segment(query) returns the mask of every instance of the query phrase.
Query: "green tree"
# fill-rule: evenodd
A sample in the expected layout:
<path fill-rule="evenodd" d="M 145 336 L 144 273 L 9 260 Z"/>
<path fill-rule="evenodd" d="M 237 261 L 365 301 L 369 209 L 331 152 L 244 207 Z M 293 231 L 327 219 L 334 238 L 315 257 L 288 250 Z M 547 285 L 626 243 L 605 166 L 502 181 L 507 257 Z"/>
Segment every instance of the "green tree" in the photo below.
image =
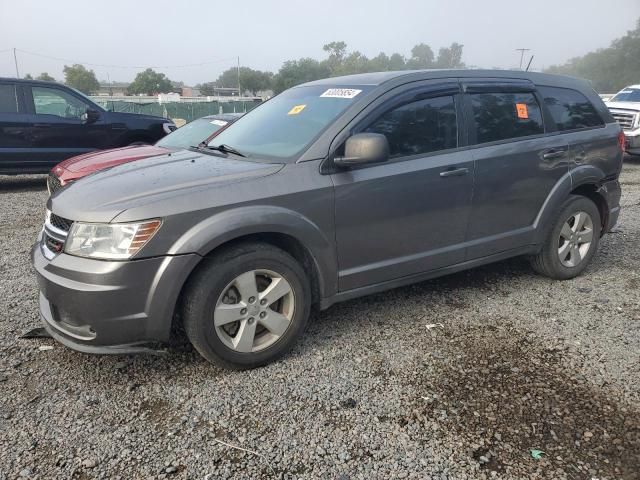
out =
<path fill-rule="evenodd" d="M 97 91 L 99 88 L 99 83 L 93 70 L 89 70 L 80 64 L 75 64 L 70 66 L 65 65 L 63 70 L 66 84 L 86 94 L 90 94 Z"/>
<path fill-rule="evenodd" d="M 273 89 L 275 93 L 279 93 L 287 89 L 299 84 L 323 78 L 330 76 L 331 72 L 328 66 L 325 62 L 320 62 L 311 58 L 301 58 L 303 59 L 286 61 L 280 69 L 273 79 Z"/>
<path fill-rule="evenodd" d="M 463 45 L 455 42 L 448 47 L 443 47 L 439 49 L 438 57 L 435 63 L 435 68 L 445 68 L 449 69 L 460 68 L 464 68 L 465 64 L 462 61 Z"/>
<path fill-rule="evenodd" d="M 411 51 L 412 57 L 408 60 L 407 64 L 407 68 L 414 69 L 426 69 L 434 67 L 434 53 L 430 46 L 424 43 L 421 43 L 414 46 Z"/>
<path fill-rule="evenodd" d="M 153 95 L 172 92 L 174 89 L 172 82 L 167 78 L 165 74 L 157 72 L 150 68 L 149 68 L 144 71 L 137 74 L 134 80 L 127 89 L 129 94 L 138 95 L 138 94 Z"/>
<path fill-rule="evenodd" d="M 323 50 L 329 54 L 329 57 L 325 61 L 332 75 L 337 75 L 342 65 L 346 52 L 347 44 L 343 41 L 334 41 L 323 46 Z"/>
<path fill-rule="evenodd" d="M 640 20 L 638 20 L 635 29 L 627 32 L 624 36 L 613 41 L 609 47 L 597 50 L 580 57 L 573 58 L 564 64 L 550 67 L 545 72 L 576 76 L 588 79 L 592 82 L 594 88 L 599 91 L 613 93 L 630 84 L 638 83 L 640 76 Z"/>
<path fill-rule="evenodd" d="M 397 71 L 406 69 L 406 65 L 404 57 L 398 53 L 393 53 L 389 58 L 389 71 Z"/>
<path fill-rule="evenodd" d="M 24 77 L 24 79 L 31 80 L 33 80 L 33 78 L 31 74 L 29 73 L 27 73 Z"/>
<path fill-rule="evenodd" d="M 207 96 L 211 96 L 215 95 L 215 82 L 206 82 L 201 84 L 195 85 L 197 86 L 195 87 L 199 89 L 201 95 Z"/>
<path fill-rule="evenodd" d="M 247 91 L 253 94 L 263 90 L 270 90 L 272 86 L 273 73 L 256 70 L 246 67 L 241 67 L 239 70 L 241 88 L 243 93 Z M 238 68 L 232 67 L 223 72 L 218 78 L 214 84 L 220 87 L 233 88 L 237 88 L 238 82 Z"/>
<path fill-rule="evenodd" d="M 37 78 L 36 76 L 36 80 L 47 81 L 55 81 L 55 79 L 46 72 L 42 72 Z"/>

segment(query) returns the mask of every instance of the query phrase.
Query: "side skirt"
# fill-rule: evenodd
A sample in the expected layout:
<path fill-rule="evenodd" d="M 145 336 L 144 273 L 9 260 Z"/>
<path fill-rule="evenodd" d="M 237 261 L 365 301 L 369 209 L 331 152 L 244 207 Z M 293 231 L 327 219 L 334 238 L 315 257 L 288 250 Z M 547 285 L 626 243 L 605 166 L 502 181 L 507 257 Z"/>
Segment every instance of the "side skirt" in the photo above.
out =
<path fill-rule="evenodd" d="M 333 304 L 384 291 L 416 283 L 465 270 L 522 255 L 533 254 L 540 250 L 538 245 L 528 245 L 526 246 L 501 252 L 491 255 L 463 262 L 453 265 L 413 275 L 403 277 L 380 283 L 341 292 L 333 296 L 322 299 L 319 306 L 321 310 L 327 309 Z"/>

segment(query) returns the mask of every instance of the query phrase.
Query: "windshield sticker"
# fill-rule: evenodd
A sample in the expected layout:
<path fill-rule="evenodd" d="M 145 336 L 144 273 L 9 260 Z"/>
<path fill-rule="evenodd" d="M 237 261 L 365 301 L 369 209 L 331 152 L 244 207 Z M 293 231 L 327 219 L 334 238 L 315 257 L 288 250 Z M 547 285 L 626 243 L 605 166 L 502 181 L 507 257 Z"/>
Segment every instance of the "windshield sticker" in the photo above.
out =
<path fill-rule="evenodd" d="M 517 103 L 516 106 L 517 113 L 517 117 L 520 119 L 529 119 L 527 105 L 522 103 Z"/>
<path fill-rule="evenodd" d="M 363 91 L 358 89 L 336 88 L 332 88 L 325 91 L 320 97 L 329 98 L 341 98 L 352 99 Z"/>
<path fill-rule="evenodd" d="M 297 105 L 292 108 L 288 113 L 288 115 L 296 115 L 303 111 L 306 106 L 305 104 L 301 105 Z"/>
<path fill-rule="evenodd" d="M 227 125 L 228 122 L 221 120 L 216 120 L 218 119 L 212 121 L 209 123 L 221 127 Z"/>

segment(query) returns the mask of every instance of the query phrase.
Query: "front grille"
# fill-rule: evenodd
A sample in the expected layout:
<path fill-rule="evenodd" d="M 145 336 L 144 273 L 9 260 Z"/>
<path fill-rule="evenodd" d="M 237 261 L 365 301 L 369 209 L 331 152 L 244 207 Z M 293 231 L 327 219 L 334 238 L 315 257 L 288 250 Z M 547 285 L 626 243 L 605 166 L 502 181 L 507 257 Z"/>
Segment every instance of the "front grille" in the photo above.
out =
<path fill-rule="evenodd" d="M 636 117 L 636 113 L 631 112 L 613 111 L 612 109 L 611 113 L 614 119 L 619 123 L 623 130 L 632 130 Z"/>
<path fill-rule="evenodd" d="M 59 178 L 52 174 L 49 174 L 47 180 L 48 189 L 50 194 L 54 193 L 58 190 L 62 188 L 62 185 Z"/>
<path fill-rule="evenodd" d="M 51 213 L 49 221 L 52 226 L 56 228 L 65 232 L 68 232 L 73 222 L 72 221 Z"/>
<path fill-rule="evenodd" d="M 48 211 L 45 221 L 42 236 L 42 241 L 41 245 L 43 253 L 47 259 L 52 259 L 64 250 L 64 245 L 73 221 L 63 218 Z"/>

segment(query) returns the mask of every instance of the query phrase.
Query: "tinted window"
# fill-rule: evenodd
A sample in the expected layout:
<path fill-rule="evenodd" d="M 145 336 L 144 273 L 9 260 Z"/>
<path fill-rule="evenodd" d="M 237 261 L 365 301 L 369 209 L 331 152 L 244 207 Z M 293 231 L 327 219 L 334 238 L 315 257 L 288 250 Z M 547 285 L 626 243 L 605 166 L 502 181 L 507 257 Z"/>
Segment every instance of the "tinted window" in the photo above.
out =
<path fill-rule="evenodd" d="M 584 95 L 577 91 L 563 88 L 547 87 L 540 87 L 538 89 L 544 98 L 545 103 L 553 118 L 559 130 L 572 130 L 592 127 L 604 125 L 603 121 L 592 104 Z"/>
<path fill-rule="evenodd" d="M 18 111 L 17 99 L 15 85 L 1 84 L 0 87 L 0 113 L 17 113 Z"/>
<path fill-rule="evenodd" d="M 32 87 L 34 105 L 36 114 L 50 114 L 59 116 L 65 118 L 78 119 L 85 113 L 89 106 L 74 96 L 64 91 L 55 88 L 41 87 Z"/>
<path fill-rule="evenodd" d="M 455 106 L 453 97 L 447 96 L 422 100 L 402 105 L 386 112 L 366 128 L 365 132 L 384 134 L 388 139 L 391 158 L 421 154 L 457 147 L 457 126 Z"/>
<path fill-rule="evenodd" d="M 477 143 L 483 143 L 544 133 L 544 129 L 541 112 L 535 97 L 532 93 L 484 93 L 470 95 L 474 117 Z"/>

